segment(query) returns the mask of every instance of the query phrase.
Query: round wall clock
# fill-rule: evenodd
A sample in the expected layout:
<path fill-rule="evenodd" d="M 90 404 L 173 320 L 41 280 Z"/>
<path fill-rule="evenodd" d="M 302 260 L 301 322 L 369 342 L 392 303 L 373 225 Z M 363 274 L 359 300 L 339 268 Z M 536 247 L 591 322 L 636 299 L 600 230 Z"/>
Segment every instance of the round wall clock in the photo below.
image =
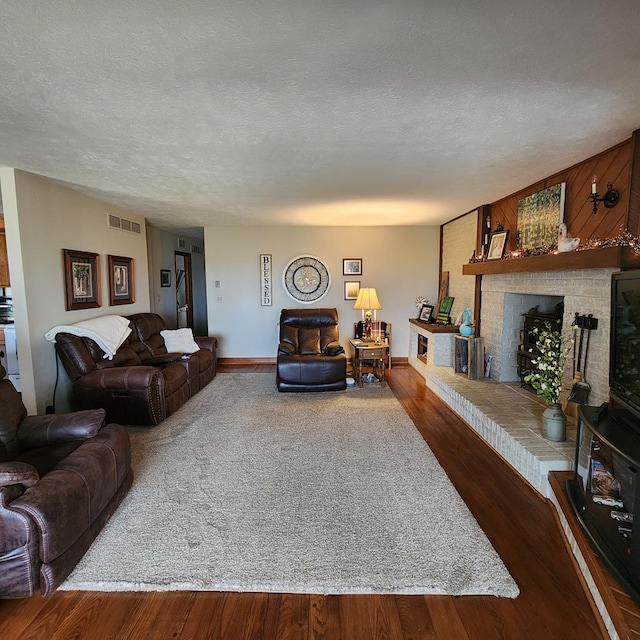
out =
<path fill-rule="evenodd" d="M 328 269 L 317 257 L 309 255 L 302 255 L 292 259 L 283 271 L 283 285 L 288 295 L 296 301 L 304 303 L 313 303 L 323 298 L 328 291 L 330 284 L 330 275 Z"/>

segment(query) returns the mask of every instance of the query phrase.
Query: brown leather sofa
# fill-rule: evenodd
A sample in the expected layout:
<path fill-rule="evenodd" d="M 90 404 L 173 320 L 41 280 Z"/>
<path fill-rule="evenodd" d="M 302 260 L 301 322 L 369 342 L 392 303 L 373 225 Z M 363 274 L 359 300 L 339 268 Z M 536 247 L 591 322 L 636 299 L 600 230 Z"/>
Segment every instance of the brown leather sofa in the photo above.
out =
<path fill-rule="evenodd" d="M 285 392 L 330 391 L 346 389 L 346 356 L 343 348 L 339 342 L 338 313 L 335 308 L 310 309 L 282 309 L 280 317 L 280 341 L 278 346 L 276 380 L 278 391 Z"/>
<path fill-rule="evenodd" d="M 105 425 L 105 411 L 99 409 L 59 415 L 28 416 L 19 394 L 10 381 L 5 378 L 5 370 L 0 366 L 0 531 L 0 598 L 24 598 L 39 592 L 46 596 L 56 589 L 70 573 L 123 499 L 132 484 L 129 437 L 125 428 L 115 424 Z"/>
<path fill-rule="evenodd" d="M 108 421 L 129 425 L 156 425 L 173 413 L 215 377 L 217 341 L 216 337 L 195 337 L 200 350 L 192 354 L 168 353 L 160 332 L 167 327 L 160 315 L 149 313 L 140 313 L 128 317 L 132 332 L 110 360 L 104 358 L 104 352 L 92 339 L 61 332 L 56 335 L 56 350 L 71 381 L 76 409 L 105 408 Z"/>

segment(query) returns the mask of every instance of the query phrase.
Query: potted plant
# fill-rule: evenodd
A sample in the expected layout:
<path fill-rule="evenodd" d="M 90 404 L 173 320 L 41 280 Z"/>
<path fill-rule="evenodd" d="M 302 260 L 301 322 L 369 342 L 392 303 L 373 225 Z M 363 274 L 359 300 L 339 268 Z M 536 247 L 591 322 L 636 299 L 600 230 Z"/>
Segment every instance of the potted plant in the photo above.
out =
<path fill-rule="evenodd" d="M 565 363 L 572 345 L 563 344 L 561 332 L 551 327 L 550 323 L 545 322 L 540 326 L 536 326 L 531 330 L 537 335 L 535 350 L 537 357 L 532 360 L 532 371 L 523 379 L 535 389 L 536 395 L 544 400 L 547 405 L 542 417 L 542 435 L 547 439 L 560 442 L 566 440 L 566 417 L 559 402 L 559 396 L 562 389 L 562 384 Z"/>

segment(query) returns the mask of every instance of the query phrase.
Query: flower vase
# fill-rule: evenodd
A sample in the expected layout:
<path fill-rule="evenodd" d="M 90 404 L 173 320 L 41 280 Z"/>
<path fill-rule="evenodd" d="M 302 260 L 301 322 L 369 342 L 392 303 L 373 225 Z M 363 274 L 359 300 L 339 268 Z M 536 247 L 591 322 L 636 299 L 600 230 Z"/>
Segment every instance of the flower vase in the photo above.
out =
<path fill-rule="evenodd" d="M 459 330 L 460 335 L 468 337 L 474 334 L 475 328 L 471 323 L 471 308 L 464 309 L 464 322 L 460 325 Z"/>
<path fill-rule="evenodd" d="M 556 442 L 561 442 L 566 440 L 566 428 L 567 420 L 566 416 L 563 412 L 560 404 L 556 403 L 547 406 L 542 415 L 542 436 L 546 439 Z"/>

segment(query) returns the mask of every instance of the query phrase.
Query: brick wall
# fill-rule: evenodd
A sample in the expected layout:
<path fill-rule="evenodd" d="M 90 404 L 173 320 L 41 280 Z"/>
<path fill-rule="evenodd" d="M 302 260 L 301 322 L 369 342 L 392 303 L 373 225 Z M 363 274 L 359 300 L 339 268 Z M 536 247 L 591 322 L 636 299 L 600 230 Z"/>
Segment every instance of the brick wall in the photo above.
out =
<path fill-rule="evenodd" d="M 452 321 L 466 308 L 471 308 L 474 316 L 475 276 L 466 276 L 462 274 L 462 265 L 467 263 L 471 257 L 476 247 L 477 219 L 477 211 L 473 211 L 442 226 L 442 272 L 449 271 L 449 295 L 455 298 L 454 304 L 451 314 Z"/>

